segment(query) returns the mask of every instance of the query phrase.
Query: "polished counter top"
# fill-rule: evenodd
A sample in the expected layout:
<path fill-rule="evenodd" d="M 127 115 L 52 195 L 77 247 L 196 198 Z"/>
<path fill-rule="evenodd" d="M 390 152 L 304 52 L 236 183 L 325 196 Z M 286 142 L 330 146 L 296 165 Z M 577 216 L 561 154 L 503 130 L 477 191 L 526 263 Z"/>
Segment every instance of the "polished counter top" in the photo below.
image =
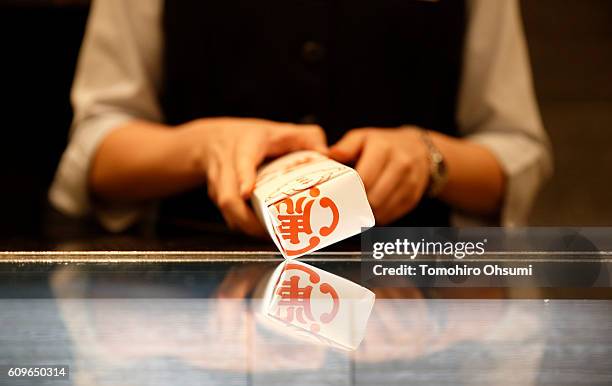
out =
<path fill-rule="evenodd" d="M 400 287 L 376 286 L 362 281 L 358 238 L 299 260 L 369 287 L 377 296 L 363 342 L 354 352 L 308 343 L 274 330 L 261 317 L 262 296 L 260 288 L 283 259 L 270 241 L 244 238 L 219 228 L 182 230 L 167 234 L 138 232 L 121 236 L 56 228 L 43 237 L 3 239 L 0 255 L 0 365 L 24 366 L 50 364 L 70 366 L 70 380 L 36 381 L 45 385 L 316 385 L 396 385 L 417 384 L 440 385 L 575 385 L 612 384 L 612 290 L 608 288 L 503 287 L 497 288 L 449 288 L 406 285 Z M 593 260 L 592 256 L 537 254 L 519 258 L 553 263 L 571 272 L 576 262 Z M 7 379 L 0 374 L 0 385 L 33 385 L 32 380 Z M 612 256 L 604 254 L 596 257 L 606 270 L 612 262 Z M 518 258 L 512 255 L 497 254 L 487 257 L 501 261 Z"/>
<path fill-rule="evenodd" d="M 305 342 L 272 329 L 259 315 L 263 300 L 258 289 L 281 260 L 274 253 L 208 253 L 102 252 L 98 253 L 62 253 L 47 261 L 50 254 L 38 253 L 39 260 L 0 262 L 0 364 L 19 366 L 49 364 L 70 366 L 70 380 L 35 384 L 106 385 L 396 385 L 417 384 L 440 385 L 587 385 L 612 383 L 612 293 L 608 291 L 578 295 L 576 291 L 524 290 L 497 288 L 371 288 L 377 297 L 362 344 L 352 352 Z M 350 254 L 310 256 L 308 263 L 347 278 L 358 280 L 359 261 Z M 19 382 L 0 377 L 2 385 L 32 385 L 31 380 Z"/>

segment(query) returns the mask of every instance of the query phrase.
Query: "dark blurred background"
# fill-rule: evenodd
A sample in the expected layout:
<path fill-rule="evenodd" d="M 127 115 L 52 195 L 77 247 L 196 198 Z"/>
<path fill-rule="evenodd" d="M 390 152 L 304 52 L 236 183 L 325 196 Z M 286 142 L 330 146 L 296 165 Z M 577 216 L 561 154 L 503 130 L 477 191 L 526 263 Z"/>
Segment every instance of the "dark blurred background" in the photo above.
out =
<path fill-rule="evenodd" d="M 534 208 L 531 218 L 532 225 L 612 225 L 612 168 L 612 64 L 612 0 L 529 0 L 521 3 L 529 45 L 537 93 L 544 121 L 553 143 L 555 160 L 555 175 L 543 191 Z M 46 192 L 66 142 L 71 119 L 69 92 L 88 12 L 88 1 L 0 0 L 0 45 L 2 52 L 0 63 L 0 126 L 2 130 L 0 154 L 0 236 L 39 235 L 48 213 Z"/>
<path fill-rule="evenodd" d="M 552 140 L 555 160 L 555 175 L 543 191 L 534 207 L 530 222 L 534 225 L 612 225 L 612 15 L 612 1 L 604 0 L 526 0 L 521 2 L 524 22 L 530 51 L 536 89 L 545 126 Z"/>

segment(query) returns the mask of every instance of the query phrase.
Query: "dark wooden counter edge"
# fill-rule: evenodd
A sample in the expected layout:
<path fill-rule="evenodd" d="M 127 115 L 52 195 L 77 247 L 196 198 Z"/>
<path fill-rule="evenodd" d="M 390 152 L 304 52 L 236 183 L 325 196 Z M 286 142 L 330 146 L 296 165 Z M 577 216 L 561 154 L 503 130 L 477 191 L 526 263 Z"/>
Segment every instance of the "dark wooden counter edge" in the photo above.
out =
<path fill-rule="evenodd" d="M 283 258 L 279 252 L 275 251 L 45 251 L 41 252 L 37 251 L 25 252 L 0 252 L 0 264 L 5 263 L 125 263 L 179 263 L 234 262 L 280 262 Z M 360 252 L 316 252 L 307 258 L 300 258 L 301 261 L 327 260 L 340 261 L 360 261 Z"/>
<path fill-rule="evenodd" d="M 7 263 L 118 263 L 158 263 L 241 262 L 269 262 L 282 261 L 282 255 L 277 251 L 9 251 L 0 253 L 0 264 Z M 612 252 L 601 252 L 489 252 L 485 255 L 477 258 L 456 259 L 452 257 L 431 255 L 427 256 L 420 256 L 418 260 L 454 261 L 459 262 L 510 262 L 553 262 L 566 263 L 589 262 L 612 263 Z M 362 260 L 360 251 L 352 252 L 315 252 L 299 259 L 304 262 L 323 261 L 338 262 L 342 261 L 351 262 L 358 262 Z M 408 258 L 387 256 L 385 260 L 404 261 L 412 261 Z"/>

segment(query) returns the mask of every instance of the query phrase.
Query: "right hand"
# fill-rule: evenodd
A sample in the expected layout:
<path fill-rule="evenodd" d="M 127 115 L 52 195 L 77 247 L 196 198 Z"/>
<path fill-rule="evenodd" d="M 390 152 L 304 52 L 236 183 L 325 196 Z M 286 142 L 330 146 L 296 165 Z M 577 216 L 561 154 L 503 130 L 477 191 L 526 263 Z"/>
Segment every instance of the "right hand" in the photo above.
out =
<path fill-rule="evenodd" d="M 325 133 L 319 125 L 301 125 L 250 118 L 204 118 L 187 123 L 181 127 L 182 131 L 195 147 L 195 161 L 206 174 L 208 194 L 219 208 L 228 226 L 233 229 L 238 229 L 252 236 L 260 236 L 265 234 L 265 230 L 245 200 L 249 198 L 255 186 L 257 168 L 268 157 L 276 157 L 296 150 L 311 150 L 327 153 Z"/>

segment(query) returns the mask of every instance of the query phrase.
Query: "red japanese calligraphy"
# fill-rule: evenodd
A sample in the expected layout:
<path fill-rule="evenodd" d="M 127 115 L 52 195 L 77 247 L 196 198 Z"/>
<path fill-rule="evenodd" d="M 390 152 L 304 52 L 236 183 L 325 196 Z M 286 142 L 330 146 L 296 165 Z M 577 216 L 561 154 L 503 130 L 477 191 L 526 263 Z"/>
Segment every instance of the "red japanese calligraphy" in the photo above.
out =
<path fill-rule="evenodd" d="M 321 279 L 319 274 L 306 266 L 290 263 L 285 267 L 289 277 L 279 285 L 275 292 L 280 298 L 276 314 L 278 318 L 286 322 L 291 323 L 295 322 L 302 325 L 312 332 L 319 332 L 322 324 L 327 324 L 332 322 L 338 313 L 340 306 L 340 302 L 338 294 L 331 284 L 327 283 L 320 283 Z M 329 295 L 332 304 L 330 312 L 321 313 L 318 317 L 313 313 L 311 301 L 315 287 L 318 287 L 318 292 L 325 295 Z M 306 280 L 299 272 L 290 275 L 291 271 L 301 271 L 308 275 Z"/>
<path fill-rule="evenodd" d="M 317 233 L 313 232 L 311 221 L 311 213 L 313 205 L 320 194 L 319 188 L 312 187 L 309 191 L 310 200 L 306 196 L 300 197 L 295 201 L 292 197 L 287 197 L 275 205 L 279 213 L 277 217 L 280 223 L 277 227 L 277 231 L 282 238 L 289 241 L 290 244 L 296 245 L 300 244 L 300 234 L 310 235 L 306 246 L 296 249 L 289 249 L 285 248 L 286 255 L 293 256 L 302 254 L 311 250 L 317 246 L 321 241 L 320 236 L 327 237 L 336 229 L 340 218 L 338 208 L 331 198 L 327 197 L 322 197 L 317 201 L 322 208 L 328 208 L 332 214 L 332 219 L 329 225 L 324 226 L 319 229 Z M 283 205 L 285 208 L 284 213 L 282 209 Z"/>

